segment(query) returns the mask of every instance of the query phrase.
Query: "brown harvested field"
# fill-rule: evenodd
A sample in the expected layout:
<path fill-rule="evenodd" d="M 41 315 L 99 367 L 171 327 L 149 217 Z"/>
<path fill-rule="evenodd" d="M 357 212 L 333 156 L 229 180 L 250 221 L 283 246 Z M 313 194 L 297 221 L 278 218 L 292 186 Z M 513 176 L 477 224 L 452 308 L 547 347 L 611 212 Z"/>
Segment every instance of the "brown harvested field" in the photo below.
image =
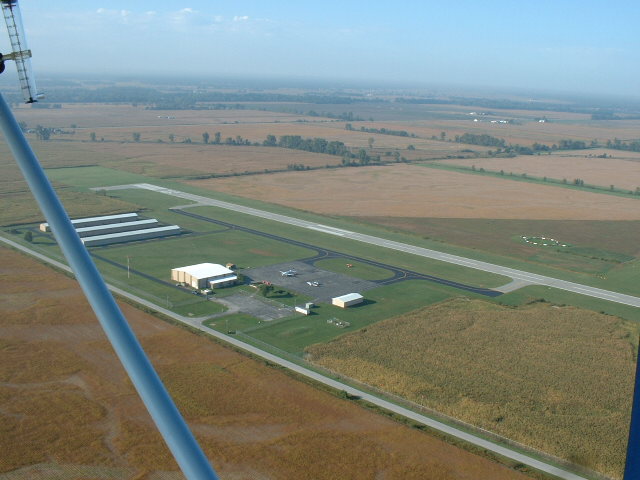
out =
<path fill-rule="evenodd" d="M 386 320 L 328 343 L 310 347 L 308 351 L 316 363 L 476 425 L 617 478 L 621 477 L 624 464 L 632 395 L 639 325 L 618 318 L 572 307 L 559 307 L 538 303 L 519 308 L 505 307 L 478 300 L 453 299 L 402 316 Z"/>
<path fill-rule="evenodd" d="M 469 167 L 473 165 L 491 171 L 498 171 L 503 170 L 508 173 L 520 174 L 524 173 L 539 177 L 547 177 L 555 179 L 566 179 L 570 182 L 577 178 L 582 179 L 586 184 L 605 186 L 613 185 L 618 188 L 633 190 L 640 186 L 640 152 L 630 152 L 601 149 L 583 151 L 557 151 L 549 155 L 531 156 L 520 156 L 513 158 L 486 158 L 445 160 L 447 164 L 463 165 Z M 606 154 L 608 158 L 598 158 L 596 156 Z"/>
<path fill-rule="evenodd" d="M 141 206 L 106 196 L 91 193 L 77 192 L 69 190 L 58 190 L 58 195 L 69 216 L 73 218 L 79 218 L 97 215 L 106 215 L 132 212 L 142 210 Z M 2 208 L 0 212 L 0 225 L 12 225 L 44 222 L 44 217 L 30 191 L 21 193 L 16 193 L 4 198 Z"/>
<path fill-rule="evenodd" d="M 272 122 L 276 121 L 291 122 L 298 120 L 313 120 L 314 117 L 307 117 L 302 115 L 254 110 L 147 110 L 143 106 L 95 104 L 80 104 L 71 103 L 63 104 L 61 109 L 46 109 L 32 108 L 26 105 L 22 105 L 14 110 L 16 116 L 19 121 L 25 121 L 30 128 L 40 124 L 45 126 L 72 130 L 71 126 L 75 124 L 78 129 L 94 129 L 100 127 L 170 126 L 190 124 L 217 124 L 239 122 Z"/>
<path fill-rule="evenodd" d="M 270 175 L 189 181 L 191 185 L 275 203 L 324 214 L 356 216 L 460 218 L 613 220 L 640 220 L 640 205 L 637 200 L 536 184 L 517 182 L 491 177 L 432 169 L 413 165 L 392 165 L 394 166 L 349 168 L 306 172 L 290 172 Z"/>
<path fill-rule="evenodd" d="M 222 479 L 374 479 L 525 479 L 521 474 L 464 451 L 330 395 L 209 340 L 163 322 L 125 304 L 123 310 Z M 3 248 L 0 269 L 0 422 L 0 478 L 44 478 L 86 479 L 130 478 L 134 479 L 173 478 L 177 468 L 116 358 L 74 281 L 16 252 Z"/>
<path fill-rule="evenodd" d="M 316 167 L 340 164 L 342 157 L 274 147 L 235 146 L 192 144 L 123 143 L 89 143 L 82 146 L 86 150 L 92 149 L 118 157 L 121 159 L 101 164 L 109 167 L 156 177 L 166 177 L 211 174 L 223 174 L 250 172 L 262 172 L 267 169 L 272 170 L 285 170 L 291 164 L 301 164 L 305 166 Z"/>
<path fill-rule="evenodd" d="M 523 121 L 518 124 L 494 124 L 489 121 L 474 122 L 471 115 L 468 120 L 417 120 L 409 122 L 395 122 L 395 129 L 403 129 L 424 138 L 439 137 L 442 131 L 446 132 L 446 138 L 451 139 L 464 133 L 485 134 L 504 139 L 509 143 L 529 146 L 536 142 L 551 145 L 563 139 L 581 140 L 588 143 L 595 139 L 601 142 L 616 138 L 623 140 L 637 139 L 640 126 L 640 120 L 622 120 L 613 122 L 599 121 L 569 122 L 555 122 L 539 123 L 533 120 L 529 121 Z M 507 114 L 503 116 L 497 113 L 496 118 L 510 119 L 514 117 Z M 362 122 L 356 122 L 353 128 L 359 128 Z M 376 122 L 369 125 L 375 128 Z M 477 148 L 476 145 L 468 148 Z"/>

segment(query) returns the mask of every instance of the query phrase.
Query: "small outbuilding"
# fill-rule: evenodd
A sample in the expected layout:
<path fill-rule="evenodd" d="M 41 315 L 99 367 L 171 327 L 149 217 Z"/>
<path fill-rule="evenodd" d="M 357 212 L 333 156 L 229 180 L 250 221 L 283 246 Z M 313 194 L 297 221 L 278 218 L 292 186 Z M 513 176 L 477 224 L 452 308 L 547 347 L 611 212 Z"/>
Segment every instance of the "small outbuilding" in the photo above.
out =
<path fill-rule="evenodd" d="M 332 304 L 342 308 L 346 308 L 358 304 L 362 303 L 364 299 L 363 296 L 357 293 L 351 293 L 337 297 L 332 298 Z"/>
<path fill-rule="evenodd" d="M 173 281 L 188 284 L 194 289 L 217 288 L 232 285 L 237 281 L 237 276 L 235 272 L 219 264 L 204 263 L 177 268 L 171 270 L 171 277 Z"/>

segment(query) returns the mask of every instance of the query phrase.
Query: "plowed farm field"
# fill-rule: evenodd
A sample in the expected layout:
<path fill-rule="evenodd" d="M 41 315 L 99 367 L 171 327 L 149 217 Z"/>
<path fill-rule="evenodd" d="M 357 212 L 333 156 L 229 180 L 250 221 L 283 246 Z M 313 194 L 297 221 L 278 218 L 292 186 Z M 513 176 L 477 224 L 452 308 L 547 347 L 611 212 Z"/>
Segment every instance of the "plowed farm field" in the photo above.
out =
<path fill-rule="evenodd" d="M 591 193 L 550 186 L 511 181 L 498 178 L 438 170 L 412 165 L 393 165 L 395 166 L 349 168 L 303 172 L 288 172 L 280 174 L 192 181 L 188 183 L 196 186 L 284 205 L 323 214 L 351 216 L 363 216 L 455 218 L 467 218 L 585 220 L 640 220 L 640 210 L 638 200 Z"/>
<path fill-rule="evenodd" d="M 209 340 L 163 322 L 125 304 L 123 310 L 161 376 L 221 477 L 227 479 L 426 479 L 474 479 L 517 480 L 526 478 L 521 474 L 464 451 L 325 393 Z M 179 478 L 177 468 L 74 281 L 18 253 L 2 248 L 0 275 L 0 478 L 126 479 Z"/>

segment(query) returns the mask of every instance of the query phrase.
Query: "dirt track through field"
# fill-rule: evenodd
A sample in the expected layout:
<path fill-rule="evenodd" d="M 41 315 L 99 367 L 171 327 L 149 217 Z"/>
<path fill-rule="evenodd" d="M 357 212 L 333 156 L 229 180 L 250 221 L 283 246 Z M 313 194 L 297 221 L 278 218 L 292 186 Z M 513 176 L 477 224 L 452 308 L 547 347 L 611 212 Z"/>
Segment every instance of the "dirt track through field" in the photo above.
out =
<path fill-rule="evenodd" d="M 395 166 L 349 168 L 218 179 L 191 181 L 191 185 L 329 215 L 405 217 L 524 219 L 575 220 L 640 220 L 640 204 L 638 200 L 548 186 L 455 172 L 443 171 L 412 165 L 393 165 Z"/>

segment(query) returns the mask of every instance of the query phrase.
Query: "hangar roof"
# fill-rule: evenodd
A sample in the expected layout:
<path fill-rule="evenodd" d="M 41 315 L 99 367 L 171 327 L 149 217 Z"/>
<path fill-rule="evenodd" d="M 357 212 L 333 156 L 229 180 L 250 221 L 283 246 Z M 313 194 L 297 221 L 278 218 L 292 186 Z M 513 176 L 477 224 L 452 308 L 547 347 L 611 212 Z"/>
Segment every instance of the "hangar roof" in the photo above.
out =
<path fill-rule="evenodd" d="M 357 293 L 351 293 L 336 297 L 332 299 L 334 300 L 339 300 L 345 302 L 347 302 L 359 299 L 363 299 L 363 296 Z"/>
<path fill-rule="evenodd" d="M 219 264 L 207 263 L 203 263 L 199 264 L 193 265 L 173 269 L 185 272 L 192 276 L 200 279 L 218 276 L 223 275 L 227 275 L 234 274 L 233 270 L 231 270 Z"/>

